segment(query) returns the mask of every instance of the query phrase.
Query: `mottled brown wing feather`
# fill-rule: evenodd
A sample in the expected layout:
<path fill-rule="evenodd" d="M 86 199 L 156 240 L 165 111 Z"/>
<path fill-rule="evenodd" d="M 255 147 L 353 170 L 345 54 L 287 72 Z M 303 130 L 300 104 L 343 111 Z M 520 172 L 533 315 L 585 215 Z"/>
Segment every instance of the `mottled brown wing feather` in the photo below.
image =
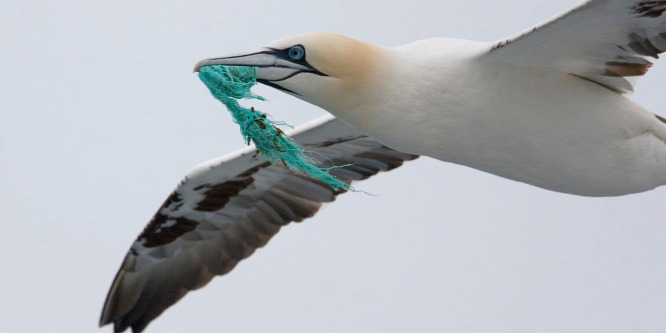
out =
<path fill-rule="evenodd" d="M 523 33 L 494 43 L 485 58 L 491 61 L 499 61 L 517 64 L 523 66 L 533 66 L 558 70 L 574 75 L 603 86 L 619 93 L 631 92 L 637 77 L 644 75 L 652 65 L 650 58 L 657 59 L 661 53 L 666 52 L 666 0 L 590 0 L 581 3 L 563 14 Z"/>
<path fill-rule="evenodd" d="M 129 250 L 111 287 L 101 316 L 100 325 L 113 323 L 115 332 L 122 332 L 131 327 L 134 332 L 140 332 L 155 318 L 190 291 L 204 286 L 215 276 L 228 273 L 239 262 L 267 243 L 283 226 L 293 221 L 301 221 L 314 215 L 324 202 L 331 202 L 341 193 L 318 181 L 286 169 L 280 165 L 271 165 L 260 158 L 251 158 L 251 151 L 246 150 L 234 157 L 208 164 L 189 175 L 166 200 Z M 342 168 L 335 168 L 330 171 L 346 182 L 365 179 L 382 171 L 390 170 L 417 156 L 394 151 L 359 133 L 329 116 L 318 125 L 293 136 L 327 166 L 351 164 Z"/>

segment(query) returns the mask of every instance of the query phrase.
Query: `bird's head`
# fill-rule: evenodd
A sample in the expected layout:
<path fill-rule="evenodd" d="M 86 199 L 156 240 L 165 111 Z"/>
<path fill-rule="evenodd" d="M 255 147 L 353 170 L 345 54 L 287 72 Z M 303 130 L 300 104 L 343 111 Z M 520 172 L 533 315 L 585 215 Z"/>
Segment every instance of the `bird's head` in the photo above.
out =
<path fill-rule="evenodd" d="M 204 65 L 253 66 L 258 67 L 257 82 L 273 87 L 331 111 L 341 108 L 357 107 L 368 99 L 367 93 L 373 85 L 379 82 L 376 69 L 383 61 L 381 47 L 336 34 L 326 33 L 306 33 L 282 38 L 257 51 L 205 59 L 198 62 L 194 70 L 198 71 Z"/>

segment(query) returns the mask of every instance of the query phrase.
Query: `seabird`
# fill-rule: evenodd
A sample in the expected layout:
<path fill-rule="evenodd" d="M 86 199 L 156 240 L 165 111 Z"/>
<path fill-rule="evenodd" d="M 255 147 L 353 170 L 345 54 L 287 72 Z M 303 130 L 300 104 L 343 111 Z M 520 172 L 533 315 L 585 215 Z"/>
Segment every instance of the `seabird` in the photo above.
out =
<path fill-rule="evenodd" d="M 282 38 L 257 51 L 201 60 L 194 69 L 209 65 L 258 66 L 258 81 L 321 107 L 335 116 L 325 116 L 294 130 L 292 137 L 328 165 L 352 164 L 348 167 L 331 169 L 333 174 L 348 182 L 365 179 L 381 171 L 390 170 L 421 155 L 463 165 L 553 191 L 586 196 L 617 196 L 653 189 L 666 183 L 666 120 L 642 108 L 626 96 L 633 88 L 636 78 L 646 73 L 658 55 L 666 50 L 666 0 L 589 0 L 546 22 L 515 36 L 490 43 L 444 38 L 428 39 L 397 47 L 383 47 L 328 33 L 310 33 Z M 265 244 L 283 225 L 313 216 L 324 202 L 330 202 L 340 193 L 317 181 L 252 156 L 252 147 L 197 166 L 174 190 L 130 248 L 111 287 L 103 308 L 100 325 L 113 323 L 116 333 L 130 328 L 138 332 L 188 292 L 207 284 L 214 276 L 228 273 L 237 263 Z"/>

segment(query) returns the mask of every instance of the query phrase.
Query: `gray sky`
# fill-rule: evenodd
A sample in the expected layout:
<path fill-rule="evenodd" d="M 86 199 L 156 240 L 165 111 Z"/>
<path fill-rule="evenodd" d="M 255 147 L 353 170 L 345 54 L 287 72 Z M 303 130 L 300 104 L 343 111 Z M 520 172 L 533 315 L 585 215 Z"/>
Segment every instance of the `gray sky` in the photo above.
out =
<path fill-rule="evenodd" d="M 191 71 L 200 58 L 252 50 L 282 36 L 309 31 L 332 31 L 389 47 L 428 37 L 443 36 L 492 41 L 528 28 L 574 4 L 575 0 L 432 1 L 414 0 L 393 3 L 378 1 L 281 1 L 222 1 L 162 2 L 158 7 L 135 1 L 5 1 L 0 7 L 0 202 L 4 217 L 0 237 L 0 321 L 4 332 L 95 332 L 105 294 L 129 245 L 177 183 L 196 164 L 241 147 L 242 141 L 235 124 Z M 226 277 L 217 278 L 204 289 L 190 294 L 149 326 L 149 332 L 666 332 L 666 188 L 619 198 L 585 198 L 546 191 L 458 166 L 424 158 L 356 186 L 378 195 L 346 194 L 305 223 L 289 226 Z M 320 109 L 262 86 L 256 90 L 271 101 L 255 106 L 295 125 L 323 114 Z M 663 115 L 666 64 L 659 63 L 641 80 L 634 98 L 651 110 Z"/>

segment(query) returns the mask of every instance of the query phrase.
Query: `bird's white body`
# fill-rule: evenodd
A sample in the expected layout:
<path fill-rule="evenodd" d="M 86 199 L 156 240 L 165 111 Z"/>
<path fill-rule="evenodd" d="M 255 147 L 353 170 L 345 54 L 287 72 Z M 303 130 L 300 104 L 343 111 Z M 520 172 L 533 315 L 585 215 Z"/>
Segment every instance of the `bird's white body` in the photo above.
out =
<path fill-rule="evenodd" d="M 329 169 L 331 173 L 348 182 L 365 179 L 381 171 L 387 171 L 421 155 L 463 165 L 550 190 L 586 196 L 615 196 L 649 190 L 666 184 L 666 122 L 628 99 L 635 79 L 646 73 L 660 53 L 666 52 L 666 0 L 587 0 L 549 21 L 516 36 L 492 43 L 435 38 L 393 48 L 374 45 L 330 33 L 311 33 L 283 38 L 256 52 L 204 59 L 195 66 L 217 65 L 257 67 L 257 80 L 319 106 L 332 114 L 295 131 L 294 139 L 328 163 L 346 167 Z M 99 323 L 113 323 L 117 333 L 129 328 L 139 333 L 147 324 L 188 292 L 204 285 L 216 275 L 223 275 L 271 238 L 283 225 L 312 216 L 324 202 L 331 202 L 339 192 L 314 180 L 252 156 L 251 148 L 205 164 L 186 177 L 168 198 L 132 246 L 110 290 Z"/>
<path fill-rule="evenodd" d="M 648 190 L 666 182 L 666 126 L 653 115 L 623 95 L 580 77 L 558 71 L 496 62 L 485 56 L 491 44 L 439 38 L 426 40 L 395 48 L 380 49 L 385 55 L 382 66 L 390 69 L 379 74 L 376 80 L 367 83 L 366 102 L 357 108 L 344 102 L 325 107 L 339 118 L 396 150 L 433 157 L 445 161 L 465 165 L 504 177 L 556 191 L 589 196 L 605 196 L 620 195 Z"/>

